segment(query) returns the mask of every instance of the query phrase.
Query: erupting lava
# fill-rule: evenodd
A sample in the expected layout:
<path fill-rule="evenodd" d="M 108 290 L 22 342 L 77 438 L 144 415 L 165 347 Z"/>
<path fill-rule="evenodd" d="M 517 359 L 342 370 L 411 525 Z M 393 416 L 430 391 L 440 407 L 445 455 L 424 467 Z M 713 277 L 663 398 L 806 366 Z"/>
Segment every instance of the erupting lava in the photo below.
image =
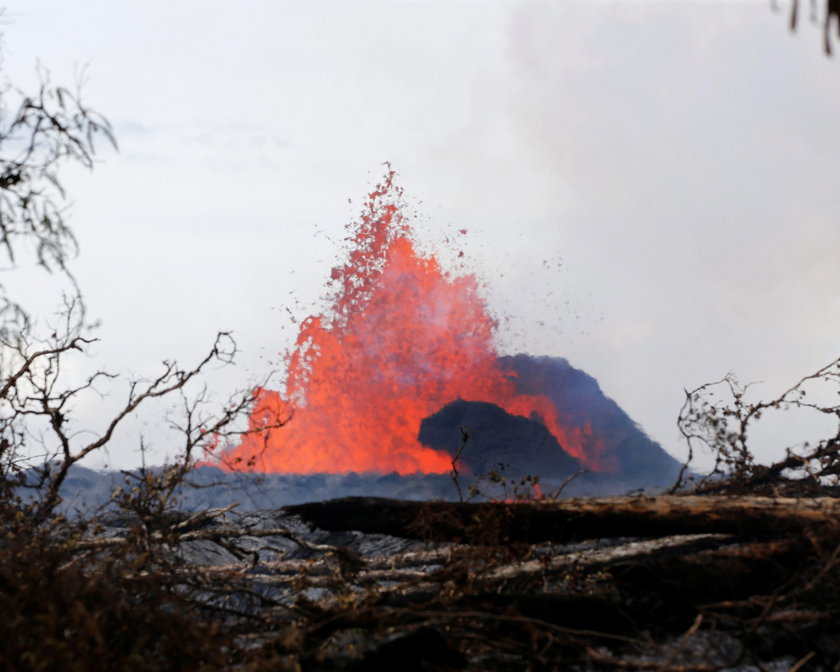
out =
<path fill-rule="evenodd" d="M 473 276 L 450 277 L 434 258 L 418 255 L 411 231 L 400 209 L 402 191 L 394 183 L 395 173 L 391 170 L 370 195 L 351 238 L 352 249 L 345 264 L 332 270 L 334 294 L 329 312 L 305 319 L 289 359 L 285 392 L 256 389 L 256 404 L 250 419 L 250 430 L 240 445 L 227 451 L 222 462 L 226 468 L 288 473 L 353 472 L 443 473 L 451 469 L 451 455 L 422 446 L 416 438 L 422 420 L 455 399 L 493 402 L 513 414 L 539 417 L 567 452 L 591 468 L 598 469 L 600 448 L 588 427 L 564 427 L 552 402 L 545 396 L 518 395 L 512 373 L 499 367 L 492 337 L 496 324 L 488 314 Z"/>

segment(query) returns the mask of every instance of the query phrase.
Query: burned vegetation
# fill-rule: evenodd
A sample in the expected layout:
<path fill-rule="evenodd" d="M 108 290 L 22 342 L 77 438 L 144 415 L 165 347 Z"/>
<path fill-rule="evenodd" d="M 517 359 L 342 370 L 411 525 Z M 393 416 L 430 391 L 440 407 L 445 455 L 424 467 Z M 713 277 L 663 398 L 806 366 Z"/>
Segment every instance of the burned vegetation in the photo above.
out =
<path fill-rule="evenodd" d="M 172 488 L 189 481 L 189 470 L 177 465 L 129 479 L 115 495 L 117 507 L 99 515 L 73 521 L 44 508 L 45 500 L 22 502 L 7 467 L 0 517 L 0 609 L 0 659 L 4 669 L 245 670 L 835 670 L 840 654 L 836 624 L 840 611 L 840 499 L 836 498 L 838 434 L 791 452 L 775 465 L 758 466 L 743 439 L 761 410 L 806 404 L 812 410 L 838 417 L 840 405 L 809 401 L 807 385 L 817 382 L 838 388 L 840 359 L 803 380 L 774 402 L 712 401 L 708 386 L 689 393 L 680 423 L 687 436 L 718 451 L 719 469 L 699 482 L 675 484 L 671 493 L 592 498 L 449 502 L 346 498 L 241 514 L 232 506 L 194 512 L 180 511 Z M 739 396 L 741 389 L 724 380 L 725 390 Z"/>

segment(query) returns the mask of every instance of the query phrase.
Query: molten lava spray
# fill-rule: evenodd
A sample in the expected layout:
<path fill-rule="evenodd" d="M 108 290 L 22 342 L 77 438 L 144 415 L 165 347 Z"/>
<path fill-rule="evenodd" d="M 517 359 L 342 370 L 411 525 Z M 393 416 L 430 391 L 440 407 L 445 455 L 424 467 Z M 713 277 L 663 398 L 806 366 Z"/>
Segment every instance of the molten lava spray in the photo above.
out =
<path fill-rule="evenodd" d="M 416 438 L 422 420 L 455 399 L 493 402 L 513 414 L 539 417 L 567 452 L 598 470 L 600 451 L 588 427 L 562 427 L 556 408 L 546 396 L 519 395 L 511 372 L 500 369 L 492 339 L 496 323 L 488 314 L 473 276 L 450 277 L 434 258 L 418 255 L 411 231 L 400 210 L 402 191 L 394 183 L 392 170 L 370 195 L 350 240 L 352 249 L 345 265 L 332 269 L 333 303 L 325 314 L 306 318 L 289 359 L 285 392 L 258 389 L 249 432 L 240 445 L 226 452 L 223 462 L 227 468 L 286 473 L 347 472 L 443 473 L 451 469 L 451 455 L 422 446 Z"/>

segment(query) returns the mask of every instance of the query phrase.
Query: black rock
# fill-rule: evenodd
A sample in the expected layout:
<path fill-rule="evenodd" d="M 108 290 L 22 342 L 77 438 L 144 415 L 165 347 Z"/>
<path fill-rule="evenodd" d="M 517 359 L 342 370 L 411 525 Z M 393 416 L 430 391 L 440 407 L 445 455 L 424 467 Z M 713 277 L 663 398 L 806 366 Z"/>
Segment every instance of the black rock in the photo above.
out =
<path fill-rule="evenodd" d="M 426 626 L 405 634 L 401 635 L 384 643 L 366 654 L 362 660 L 348 667 L 352 672 L 391 672 L 395 670 L 406 672 L 442 672 L 450 670 L 460 670 L 466 668 L 467 660 L 460 652 L 450 647 L 442 634 L 436 629 Z"/>
<path fill-rule="evenodd" d="M 530 474 L 546 477 L 564 477 L 581 470 L 581 463 L 564 451 L 550 431 L 538 420 L 510 414 L 493 403 L 458 400 L 447 405 L 438 412 L 422 421 L 418 438 L 424 445 L 456 455 L 463 444 L 459 457 L 460 464 L 475 475 L 484 474 L 493 470 L 515 477 Z"/>

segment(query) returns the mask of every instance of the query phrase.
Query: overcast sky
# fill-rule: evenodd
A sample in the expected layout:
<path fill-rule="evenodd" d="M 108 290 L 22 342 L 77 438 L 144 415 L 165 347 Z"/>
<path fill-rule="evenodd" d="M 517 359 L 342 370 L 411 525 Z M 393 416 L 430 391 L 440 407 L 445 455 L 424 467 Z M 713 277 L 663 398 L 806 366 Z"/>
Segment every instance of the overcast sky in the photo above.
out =
<path fill-rule="evenodd" d="M 819 28 L 808 25 L 792 36 L 787 30 L 787 8 L 775 13 L 768 2 L 371 2 L 6 0 L 3 33 L 5 74 L 15 85 L 32 88 L 37 60 L 49 68 L 55 83 L 73 83 L 83 70 L 85 101 L 112 120 L 120 153 L 103 150 L 95 172 L 69 171 L 66 176 L 81 253 L 74 266 L 92 315 L 102 320 L 97 359 L 112 370 L 151 375 L 164 358 L 195 361 L 220 329 L 233 329 L 243 350 L 240 369 L 224 373 L 224 384 L 241 386 L 267 373 L 296 331 L 285 308 L 300 316 L 321 294 L 345 229 L 388 160 L 418 212 L 418 235 L 428 246 L 463 227 L 466 267 L 483 278 L 491 307 L 502 319 L 499 338 L 502 351 L 557 355 L 588 372 L 655 439 L 679 458 L 685 453 L 674 423 L 686 389 L 735 371 L 767 397 L 840 355 L 840 60 L 823 55 Z M 137 458 L 128 446 L 108 456 L 117 467 Z M 769 442 L 759 449 L 768 460 L 781 448 Z"/>

